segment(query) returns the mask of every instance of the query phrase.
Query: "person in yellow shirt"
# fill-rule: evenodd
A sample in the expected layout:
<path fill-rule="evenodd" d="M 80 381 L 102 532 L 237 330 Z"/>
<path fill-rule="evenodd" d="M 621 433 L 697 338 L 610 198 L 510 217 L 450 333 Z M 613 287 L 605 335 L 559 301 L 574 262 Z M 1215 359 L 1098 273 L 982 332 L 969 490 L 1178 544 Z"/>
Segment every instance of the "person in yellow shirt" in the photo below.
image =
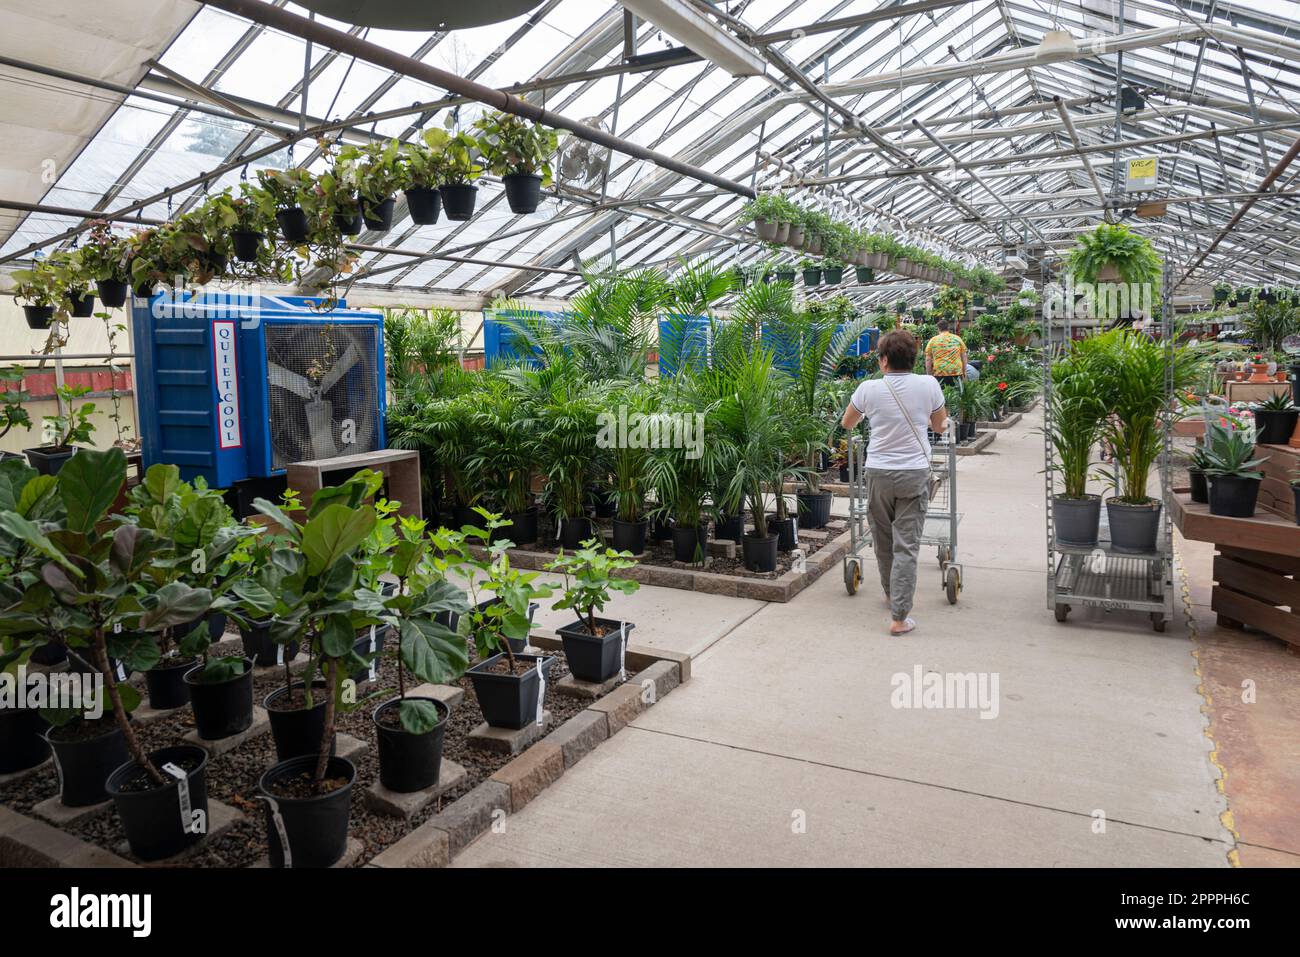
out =
<path fill-rule="evenodd" d="M 955 385 L 960 383 L 964 376 L 967 364 L 968 352 L 965 342 L 958 336 L 951 332 L 948 320 L 942 319 L 937 324 L 939 332 L 927 342 L 925 350 L 925 361 L 926 373 L 938 379 L 941 386 Z"/>

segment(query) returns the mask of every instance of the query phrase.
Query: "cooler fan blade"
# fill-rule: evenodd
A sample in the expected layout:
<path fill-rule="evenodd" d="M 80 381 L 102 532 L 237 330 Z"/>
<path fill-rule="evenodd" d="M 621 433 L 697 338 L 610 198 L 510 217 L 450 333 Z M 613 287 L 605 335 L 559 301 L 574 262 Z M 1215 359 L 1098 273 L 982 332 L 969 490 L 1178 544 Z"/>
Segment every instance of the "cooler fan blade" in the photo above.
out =
<path fill-rule="evenodd" d="M 312 450 L 312 460 L 334 458 L 338 453 L 338 447 L 334 440 L 332 410 L 334 405 L 328 400 L 308 401 L 303 407 L 306 416 Z"/>
<path fill-rule="evenodd" d="M 361 360 L 362 354 L 355 342 L 349 344 L 342 358 L 336 362 L 328 374 L 321 380 L 320 391 L 322 395 L 328 393 L 346 373 Z"/>
<path fill-rule="evenodd" d="M 304 399 L 311 399 L 313 392 L 311 383 L 306 377 L 290 371 L 268 360 L 267 367 L 268 383 L 290 392 Z"/>

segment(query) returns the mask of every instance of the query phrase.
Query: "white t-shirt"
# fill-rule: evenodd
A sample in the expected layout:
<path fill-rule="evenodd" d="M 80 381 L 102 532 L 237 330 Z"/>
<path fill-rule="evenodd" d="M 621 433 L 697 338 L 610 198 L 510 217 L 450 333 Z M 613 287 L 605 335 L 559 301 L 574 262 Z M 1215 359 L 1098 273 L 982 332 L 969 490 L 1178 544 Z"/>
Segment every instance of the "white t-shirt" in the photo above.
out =
<path fill-rule="evenodd" d="M 853 393 L 851 403 L 869 420 L 870 432 L 866 461 L 867 468 L 912 470 L 930 468 L 930 455 L 927 434 L 931 414 L 945 405 L 945 399 L 941 386 L 933 376 L 908 373 L 887 373 L 885 378 L 864 380 Z M 901 413 L 899 401 L 907 412 L 915 433 Z M 890 393 L 890 385 L 899 398 L 897 403 Z"/>

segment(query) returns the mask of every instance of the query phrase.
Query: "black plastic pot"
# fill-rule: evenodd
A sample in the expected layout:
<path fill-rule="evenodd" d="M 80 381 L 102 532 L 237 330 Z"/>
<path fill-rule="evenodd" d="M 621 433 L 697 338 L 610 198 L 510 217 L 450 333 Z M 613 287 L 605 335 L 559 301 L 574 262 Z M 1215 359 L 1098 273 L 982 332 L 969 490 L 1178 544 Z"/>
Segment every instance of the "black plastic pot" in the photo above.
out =
<path fill-rule="evenodd" d="M 166 785 L 141 789 L 141 782 L 148 780 L 145 772 L 130 760 L 114 771 L 107 781 L 106 790 L 114 802 L 132 853 L 142 861 L 155 861 L 174 856 L 203 838 L 207 830 L 194 828 L 194 811 L 202 812 L 202 821 L 208 818 L 208 799 L 206 787 L 207 751 L 193 745 L 177 745 L 148 753 L 149 762 L 162 772 Z M 179 780 L 164 769 L 168 763 L 185 771 L 188 794 L 182 799 Z M 181 762 L 197 765 L 187 770 Z"/>
<path fill-rule="evenodd" d="M 501 536 L 509 539 L 517 545 L 523 545 L 535 543 L 539 536 L 539 510 L 534 506 L 522 512 L 512 512 L 507 516 L 512 524 L 500 530 Z"/>
<path fill-rule="evenodd" d="M 467 184 L 444 184 L 438 188 L 442 198 L 443 208 L 448 219 L 455 221 L 468 221 L 473 215 L 476 203 L 477 187 Z"/>
<path fill-rule="evenodd" d="M 616 550 L 630 552 L 634 555 L 640 555 L 645 551 L 649 525 L 648 519 L 630 523 L 614 517 L 612 547 Z"/>
<path fill-rule="evenodd" d="M 779 519 L 773 514 L 769 514 L 767 518 L 768 534 L 775 534 L 777 538 L 777 550 L 781 553 L 787 553 L 793 550 L 797 545 L 797 528 L 794 516 L 790 516 L 784 519 Z"/>
<path fill-rule="evenodd" d="M 1261 479 L 1240 476 L 1216 475 L 1210 474 L 1208 478 L 1209 492 L 1209 510 L 1212 515 L 1232 517 L 1252 517 L 1255 513 Z"/>
<path fill-rule="evenodd" d="M 308 218 L 304 210 L 298 206 L 286 209 L 278 210 L 275 215 L 283 237 L 288 243 L 301 243 L 307 239 L 309 228 Z"/>
<path fill-rule="evenodd" d="M 430 698 L 410 698 L 406 699 L 432 702 L 440 716 L 438 726 L 423 734 L 412 734 L 400 727 L 394 728 L 379 722 L 381 713 L 397 709 L 401 705 L 402 698 L 394 698 L 382 704 L 373 712 L 372 719 L 375 723 L 378 746 L 380 783 L 386 788 L 397 793 L 407 793 L 424 790 L 438 783 L 446 723 L 450 710 L 443 702 Z"/>
<path fill-rule="evenodd" d="M 204 257 L 210 267 L 214 277 L 224 275 L 229 265 L 229 261 L 227 256 L 219 253 L 214 253 L 210 252 Z"/>
<path fill-rule="evenodd" d="M 591 539 L 593 535 L 592 521 L 588 518 L 572 518 L 566 517 L 561 519 L 560 538 L 561 544 L 564 548 L 572 550 L 580 548 L 582 542 Z"/>
<path fill-rule="evenodd" d="M 1296 524 L 1300 526 L 1300 485 L 1292 485 L 1292 488 L 1294 500 L 1294 507 Z"/>
<path fill-rule="evenodd" d="M 24 305 L 23 310 L 29 328 L 36 330 L 48 329 L 53 319 L 54 311 L 54 306 L 46 306 Z"/>
<path fill-rule="evenodd" d="M 598 637 L 588 634 L 585 618 L 556 630 L 561 638 L 565 657 L 572 675 L 580 680 L 598 683 L 604 682 L 619 672 L 621 633 L 619 620 L 596 618 L 596 625 L 605 627 L 606 633 Z M 629 634 L 635 626 L 628 622 L 624 627 Z"/>
<path fill-rule="evenodd" d="M 541 200 L 542 177 L 535 174 L 515 173 L 501 177 L 510 210 L 516 214 L 530 214 L 535 212 Z"/>
<path fill-rule="evenodd" d="M 253 722 L 253 663 L 251 658 L 244 658 L 244 673 L 228 681 L 212 683 L 198 681 L 197 677 L 202 668 L 201 663 L 187 672 L 184 679 L 189 688 L 192 708 L 199 737 L 205 740 L 218 740 L 245 731 Z"/>
<path fill-rule="evenodd" d="M 1075 547 L 1094 547 L 1098 544 L 1101 501 L 1100 496 L 1090 495 L 1082 499 L 1073 499 L 1055 495 L 1052 500 L 1052 512 L 1056 538 L 1059 544 Z"/>
<path fill-rule="evenodd" d="M 442 202 L 441 195 L 436 188 L 414 187 L 405 190 L 408 211 L 413 223 L 417 225 L 431 225 L 437 222 L 442 209 Z"/>
<path fill-rule="evenodd" d="M 87 740 L 61 741 L 52 737 L 55 727 L 46 731 L 44 737 L 52 753 L 60 784 L 60 801 L 66 807 L 82 807 L 101 803 L 109 798 L 104 786 L 111 773 L 129 759 L 125 738 L 120 729 L 109 723 L 104 734 Z"/>
<path fill-rule="evenodd" d="M 762 537 L 758 536 L 751 532 L 744 535 L 742 541 L 743 563 L 746 569 L 757 572 L 771 572 L 776 570 L 778 548 L 778 535 L 772 534 Z"/>
<path fill-rule="evenodd" d="M 241 231 L 232 231 L 231 236 L 234 255 L 240 262 L 253 262 L 257 261 L 262 243 L 265 237 L 263 233 L 254 231 Z"/>
<path fill-rule="evenodd" d="M 354 653 L 368 661 L 374 660 L 376 670 L 379 660 L 382 656 L 388 632 L 392 629 L 387 625 L 376 625 L 373 631 L 373 639 L 369 629 L 358 638 L 354 644 Z M 350 677 L 357 685 L 370 680 L 370 664 L 352 673 Z"/>
<path fill-rule="evenodd" d="M 778 282 L 790 283 L 793 284 L 796 277 L 796 271 L 792 269 L 777 269 L 776 276 Z"/>
<path fill-rule="evenodd" d="M 36 648 L 29 659 L 31 663 L 49 666 L 60 664 L 68 659 L 67 648 L 60 641 L 50 641 Z"/>
<path fill-rule="evenodd" d="M 601 518 L 612 518 L 616 510 L 616 500 L 613 490 L 594 488 L 589 489 L 587 498 L 590 506 L 593 510 L 596 517 Z"/>
<path fill-rule="evenodd" d="M 735 542 L 739 542 L 744 532 L 744 517 L 743 512 L 714 521 L 714 540 L 727 540 Z"/>
<path fill-rule="evenodd" d="M 700 563 L 707 554 L 707 525 L 691 526 L 674 525 L 672 529 L 672 536 L 674 555 L 674 559 L 679 562 L 690 563 Z"/>
<path fill-rule="evenodd" d="M 349 760 L 339 757 L 331 757 L 326 767 L 326 778 L 344 778 L 347 782 L 344 786 L 325 794 L 294 798 L 276 796 L 272 789 L 276 783 L 291 779 L 298 775 L 314 773 L 316 756 L 308 755 L 284 761 L 267 770 L 258 782 L 259 795 L 264 803 L 270 866 L 276 868 L 327 868 L 336 863 L 346 851 L 352 791 L 357 771 Z M 289 844 L 287 850 L 281 843 L 281 827 Z"/>
<path fill-rule="evenodd" d="M 361 233 L 364 227 L 364 221 L 359 209 L 351 213 L 345 214 L 335 212 L 331 218 L 335 227 L 343 236 L 355 236 Z"/>
<path fill-rule="evenodd" d="M 855 266 L 856 279 L 858 283 L 865 284 L 873 282 L 875 278 L 874 271 L 871 267 Z"/>
<path fill-rule="evenodd" d="M 806 268 L 802 270 L 803 283 L 807 286 L 816 286 L 821 284 L 822 276 L 822 269 Z"/>
<path fill-rule="evenodd" d="M 843 267 L 823 267 L 823 273 L 826 284 L 837 285 L 841 283 L 843 279 Z"/>
<path fill-rule="evenodd" d="M 479 528 L 485 528 L 487 521 L 469 506 L 457 505 L 453 507 L 453 520 L 456 530 L 466 525 Z"/>
<path fill-rule="evenodd" d="M 174 630 L 174 637 L 178 640 L 186 636 L 197 627 L 207 627 L 209 642 L 216 643 L 223 640 L 227 621 L 227 615 L 223 613 L 209 613 L 191 622 L 178 626 Z"/>
<path fill-rule="evenodd" d="M 38 709 L 20 708 L 0 708 L 0 774 L 8 774 L 33 767 L 44 761 L 49 754 L 49 746 L 43 735 L 48 726 Z"/>
<path fill-rule="evenodd" d="M 499 653 L 472 667 L 467 673 L 471 680 L 484 720 L 491 726 L 518 730 L 535 721 L 540 687 L 536 668 L 532 667 L 523 675 L 492 673 L 488 670 L 506 655 Z M 543 672 L 548 678 L 553 656 L 515 655 L 516 661 L 532 665 L 541 660 Z"/>
<path fill-rule="evenodd" d="M 93 293 L 84 292 L 80 294 L 69 293 L 70 315 L 75 318 L 90 318 L 94 313 L 95 297 Z"/>
<path fill-rule="evenodd" d="M 284 661 L 292 661 L 299 651 L 299 644 L 295 641 L 286 646 L 273 641 L 271 635 L 271 620 L 252 622 L 252 628 L 239 627 L 244 654 L 253 659 L 256 665 L 263 666 L 283 665 Z"/>
<path fill-rule="evenodd" d="M 124 306 L 130 289 L 128 282 L 109 279 L 97 281 L 97 290 L 100 300 L 106 308 L 116 308 Z"/>
<path fill-rule="evenodd" d="M 1135 553 L 1145 553 L 1155 551 L 1162 505 L 1158 502 L 1151 505 L 1129 505 L 1111 500 L 1106 502 L 1112 547 L 1116 552 Z"/>
<path fill-rule="evenodd" d="M 326 706 L 328 697 L 328 686 L 322 679 L 312 682 L 313 704 L 312 708 L 287 711 L 274 709 L 274 703 L 288 694 L 288 690 L 280 688 L 266 697 L 263 706 L 268 715 L 278 760 L 283 762 L 300 756 L 317 754 L 325 731 Z M 302 682 L 296 682 L 292 687 L 297 690 L 303 687 Z M 336 746 L 336 741 L 331 743 L 331 754 Z"/>
<path fill-rule="evenodd" d="M 651 541 L 660 542 L 672 540 L 672 525 L 671 521 L 662 519 L 654 519 L 651 524 L 650 535 Z"/>
<path fill-rule="evenodd" d="M 390 196 L 378 202 L 371 201 L 363 198 L 361 202 L 361 210 L 363 219 L 367 229 L 378 232 L 388 232 L 392 227 L 395 202 L 394 197 Z"/>
<path fill-rule="evenodd" d="M 1209 503 L 1207 478 L 1203 471 L 1195 469 L 1189 469 L 1190 495 L 1191 501 L 1203 504 Z"/>
<path fill-rule="evenodd" d="M 77 451 L 77 447 L 44 446 L 44 447 L 23 450 L 30 465 L 41 474 L 48 475 L 56 475 L 64 465 Z"/>
<path fill-rule="evenodd" d="M 1272 410 L 1255 409 L 1254 415 L 1257 432 L 1257 443 L 1266 444 L 1287 445 L 1295 429 L 1300 410 L 1270 411 Z"/>
<path fill-rule="evenodd" d="M 959 435 L 960 441 L 971 441 L 977 438 L 978 434 L 977 422 L 973 421 L 969 422 L 959 422 Z"/>
<path fill-rule="evenodd" d="M 799 520 L 801 527 L 819 529 L 825 527 L 830 522 L 833 497 L 831 492 L 806 493 L 800 491 L 797 496 Z"/>
<path fill-rule="evenodd" d="M 145 677 L 150 707 L 156 710 L 168 710 L 181 707 L 190 701 L 188 686 L 184 680 L 185 673 L 193 666 L 193 659 L 162 659 L 167 662 L 178 662 L 167 667 L 162 667 L 162 662 L 145 673 Z"/>

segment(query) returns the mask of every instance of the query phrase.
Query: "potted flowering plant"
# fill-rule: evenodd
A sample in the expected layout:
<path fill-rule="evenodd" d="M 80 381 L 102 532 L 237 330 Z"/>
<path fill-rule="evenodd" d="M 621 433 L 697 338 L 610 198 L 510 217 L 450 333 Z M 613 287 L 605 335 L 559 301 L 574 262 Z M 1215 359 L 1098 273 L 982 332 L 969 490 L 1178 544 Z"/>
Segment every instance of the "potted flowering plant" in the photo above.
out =
<path fill-rule="evenodd" d="M 515 214 L 529 214 L 535 212 L 540 202 L 541 189 L 551 183 L 553 177 L 550 160 L 558 145 L 558 135 L 555 131 L 527 121 L 513 114 L 497 112 L 481 117 L 474 125 L 479 132 L 477 140 L 484 163 L 490 172 L 502 178 L 508 204 Z"/>

